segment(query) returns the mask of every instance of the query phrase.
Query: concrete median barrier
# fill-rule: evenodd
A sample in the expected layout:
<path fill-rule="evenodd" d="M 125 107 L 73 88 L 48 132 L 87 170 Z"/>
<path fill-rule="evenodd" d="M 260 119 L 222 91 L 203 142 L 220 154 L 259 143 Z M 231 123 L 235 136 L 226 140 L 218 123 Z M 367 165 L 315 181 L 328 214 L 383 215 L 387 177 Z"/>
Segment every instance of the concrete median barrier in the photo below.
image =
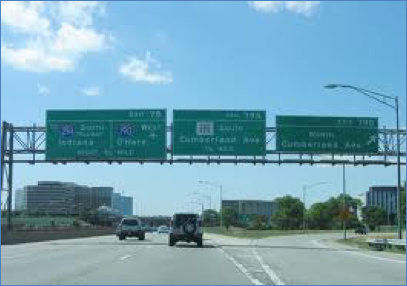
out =
<path fill-rule="evenodd" d="M 46 241 L 62 239 L 69 239 L 90 237 L 99 236 L 110 235 L 114 234 L 114 230 L 110 228 L 94 228 L 85 229 L 69 228 L 64 229 L 60 229 L 38 230 L 9 230 L 1 229 L 1 245 L 8 245 L 24 243 Z"/>

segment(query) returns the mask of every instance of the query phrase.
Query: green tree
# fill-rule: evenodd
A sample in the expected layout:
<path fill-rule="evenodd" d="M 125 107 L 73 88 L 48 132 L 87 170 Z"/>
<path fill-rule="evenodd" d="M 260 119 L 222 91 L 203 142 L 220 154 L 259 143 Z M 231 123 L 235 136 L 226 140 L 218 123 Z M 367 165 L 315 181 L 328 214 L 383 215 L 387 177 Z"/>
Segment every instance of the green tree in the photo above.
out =
<path fill-rule="evenodd" d="M 219 225 L 219 215 L 217 211 L 212 209 L 208 209 L 203 211 L 203 222 L 205 226 L 214 226 Z"/>
<path fill-rule="evenodd" d="M 361 224 L 360 223 L 357 217 L 357 210 L 360 205 L 361 207 L 361 200 L 353 198 L 349 195 L 345 196 L 346 205 L 346 209 L 344 209 L 343 198 L 344 198 L 343 193 L 337 197 L 332 197 L 325 202 L 313 204 L 307 214 L 309 223 L 309 227 L 315 229 L 337 229 L 343 226 L 344 221 L 346 221 L 347 228 L 353 228 Z"/>
<path fill-rule="evenodd" d="M 275 201 L 277 206 L 277 210 L 273 218 L 275 224 L 279 229 L 288 230 L 295 229 L 299 229 L 302 224 L 303 220 L 303 204 L 300 199 L 289 196 L 278 198 Z"/>
<path fill-rule="evenodd" d="M 334 218 L 331 214 L 328 203 L 325 202 L 321 203 L 317 203 L 313 204 L 307 214 L 309 223 L 309 227 L 312 229 L 331 229 L 333 225 Z"/>
<path fill-rule="evenodd" d="M 259 230 L 264 229 L 267 223 L 267 217 L 262 215 L 254 215 L 250 224 L 248 228 L 249 229 Z"/>
<path fill-rule="evenodd" d="M 362 210 L 362 219 L 365 224 L 368 225 L 371 230 L 375 230 L 376 227 L 385 224 L 387 219 L 387 214 L 385 210 L 379 207 L 374 206 L 370 206 L 368 207 L 364 207 Z"/>
<path fill-rule="evenodd" d="M 228 230 L 230 226 L 236 225 L 238 220 L 238 215 L 235 209 L 231 208 L 222 208 L 222 223 L 226 228 Z"/>

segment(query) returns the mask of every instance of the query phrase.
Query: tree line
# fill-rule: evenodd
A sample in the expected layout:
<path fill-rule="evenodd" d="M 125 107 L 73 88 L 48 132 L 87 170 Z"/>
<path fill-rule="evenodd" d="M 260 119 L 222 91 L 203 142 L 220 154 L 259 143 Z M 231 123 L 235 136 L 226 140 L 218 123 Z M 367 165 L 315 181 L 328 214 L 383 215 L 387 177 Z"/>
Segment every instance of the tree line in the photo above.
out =
<path fill-rule="evenodd" d="M 270 219 L 264 216 L 257 215 L 251 216 L 249 221 L 243 221 L 235 209 L 231 208 L 223 208 L 221 217 L 216 210 L 205 210 L 203 214 L 203 218 L 205 226 L 218 226 L 221 218 L 223 226 L 227 228 L 231 226 L 243 227 L 247 229 L 267 229 L 290 230 L 308 229 L 323 230 L 329 230 L 342 229 L 345 224 L 348 229 L 352 229 L 360 227 L 368 227 L 371 231 L 382 225 L 390 224 L 394 225 L 397 224 L 396 215 L 388 215 L 386 210 L 376 206 L 362 207 L 362 201 L 349 195 L 340 194 L 339 196 L 332 197 L 323 202 L 314 203 L 309 209 L 304 210 L 304 204 L 299 198 L 288 196 L 280 197 L 275 200 L 276 206 L 276 210 Z M 406 220 L 406 194 L 405 183 L 401 195 L 401 207 L 403 222 L 405 226 Z M 358 210 L 361 210 L 361 219 L 358 218 Z"/>

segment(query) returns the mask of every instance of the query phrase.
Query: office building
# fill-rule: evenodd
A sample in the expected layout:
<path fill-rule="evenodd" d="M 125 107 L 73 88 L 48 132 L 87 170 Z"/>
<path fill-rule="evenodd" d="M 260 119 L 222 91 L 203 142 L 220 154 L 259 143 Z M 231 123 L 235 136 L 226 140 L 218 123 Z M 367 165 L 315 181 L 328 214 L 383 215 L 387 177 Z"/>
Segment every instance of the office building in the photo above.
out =
<path fill-rule="evenodd" d="M 122 196 L 122 211 L 123 215 L 127 215 L 129 216 L 133 215 L 133 197 L 127 196 Z"/>
<path fill-rule="evenodd" d="M 15 195 L 15 210 L 17 210 L 17 211 L 26 209 L 27 202 L 26 191 L 23 189 L 17 189 Z"/>
<path fill-rule="evenodd" d="M 395 216 L 397 213 L 397 186 L 371 186 L 366 194 L 366 206 L 374 206 L 379 207 L 385 210 L 389 216 Z"/>
<path fill-rule="evenodd" d="M 121 198 L 122 198 L 120 193 L 113 193 L 112 198 L 112 209 L 119 211 L 121 214 L 122 212 L 122 202 Z"/>
<path fill-rule="evenodd" d="M 66 214 L 71 213 L 74 202 L 74 197 L 72 189 L 73 184 L 69 183 L 53 182 L 38 182 L 38 185 L 25 186 L 24 189 L 16 191 L 15 209 L 24 210 L 31 212 L 39 212 L 51 214 Z"/>
<path fill-rule="evenodd" d="M 120 213 L 124 215 L 129 216 L 133 215 L 133 197 L 127 196 L 122 196 L 122 195 L 118 193 L 114 193 L 112 199 L 112 209 L 119 211 Z"/>
<path fill-rule="evenodd" d="M 80 185 L 73 183 L 49 181 L 42 181 L 35 185 L 27 186 L 20 190 L 16 190 L 16 195 L 15 206 L 16 210 L 23 210 L 31 212 L 39 212 L 53 214 L 64 214 L 79 213 L 85 211 L 97 210 L 99 207 L 103 206 L 111 208 L 112 207 L 113 187 L 91 187 Z"/>
<path fill-rule="evenodd" d="M 93 207 L 97 208 L 101 206 L 113 207 L 112 206 L 113 188 L 111 187 L 92 187 L 92 194 L 94 199 L 93 203 Z"/>

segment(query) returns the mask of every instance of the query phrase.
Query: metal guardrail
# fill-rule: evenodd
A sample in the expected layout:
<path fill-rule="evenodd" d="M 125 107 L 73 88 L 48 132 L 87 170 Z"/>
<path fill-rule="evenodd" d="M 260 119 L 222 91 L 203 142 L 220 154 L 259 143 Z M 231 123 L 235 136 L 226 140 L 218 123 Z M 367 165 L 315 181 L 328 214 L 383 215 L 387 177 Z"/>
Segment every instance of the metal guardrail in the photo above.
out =
<path fill-rule="evenodd" d="M 406 239 L 370 239 L 366 241 L 368 242 L 368 244 L 370 247 L 380 251 L 384 250 L 386 248 L 390 248 L 394 247 L 406 250 Z"/>

